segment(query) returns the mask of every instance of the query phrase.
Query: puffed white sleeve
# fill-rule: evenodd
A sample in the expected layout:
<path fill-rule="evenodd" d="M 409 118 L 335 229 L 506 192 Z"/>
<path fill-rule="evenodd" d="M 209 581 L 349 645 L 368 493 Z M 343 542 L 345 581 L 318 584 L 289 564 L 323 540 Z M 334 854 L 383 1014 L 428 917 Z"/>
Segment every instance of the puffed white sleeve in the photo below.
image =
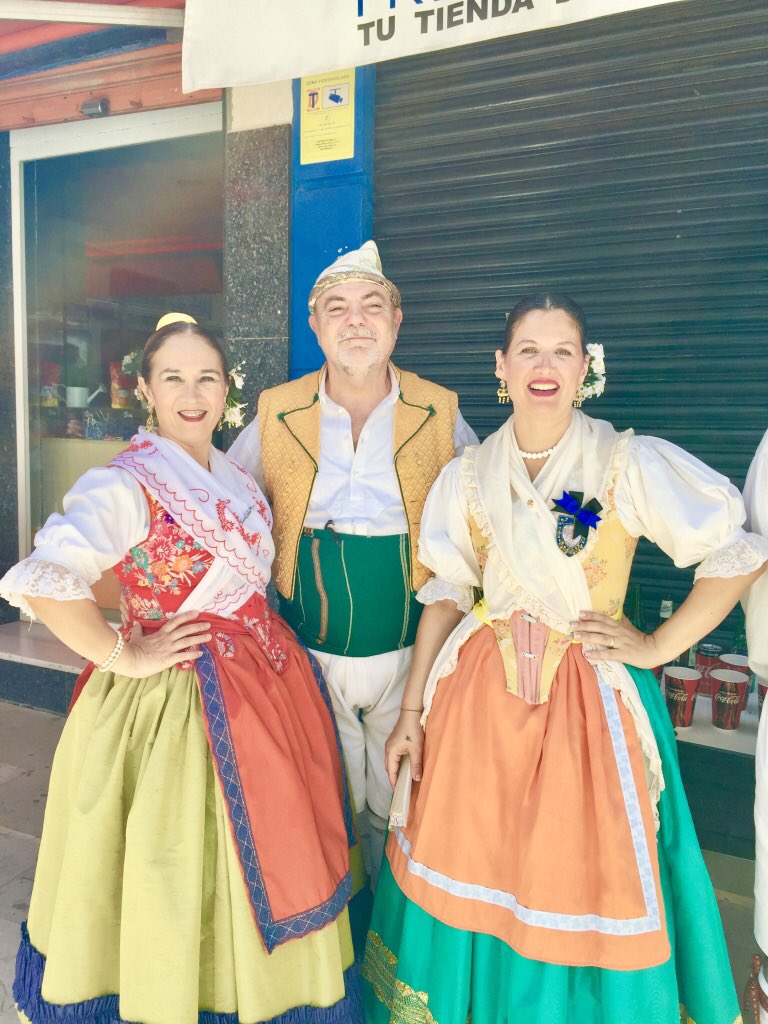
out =
<path fill-rule="evenodd" d="M 768 678 L 768 570 L 751 586 L 749 591 L 742 599 L 746 617 L 747 644 L 750 666 L 761 678 Z M 758 449 L 748 472 L 744 493 L 748 528 L 768 539 L 768 431 Z M 766 785 L 768 788 L 768 730 L 763 730 L 766 735 Z M 768 895 L 766 895 L 765 906 L 766 922 L 763 935 L 768 936 Z M 765 815 L 768 820 L 768 802 Z M 766 891 L 768 894 L 768 879 L 766 879 Z"/>
<path fill-rule="evenodd" d="M 461 611 L 468 613 L 474 605 L 474 588 L 482 586 L 482 575 L 471 539 L 467 499 L 462 484 L 462 458 L 456 458 L 444 467 L 429 492 L 422 517 L 419 544 L 419 561 L 435 574 L 418 592 L 417 597 L 422 604 L 431 604 L 444 599 L 453 600 Z"/>
<path fill-rule="evenodd" d="M 654 437 L 631 437 L 624 466 L 618 473 L 615 491 L 616 510 L 623 524 L 633 536 L 645 536 L 667 553 L 678 567 L 698 566 L 694 578 L 713 577 L 724 578 L 748 574 L 759 568 L 768 558 L 768 541 L 744 530 L 745 510 L 741 495 L 729 480 L 674 444 Z"/>
<path fill-rule="evenodd" d="M 458 409 L 454 429 L 454 450 L 456 456 L 460 456 L 466 447 L 479 445 L 479 441 L 475 433 L 463 417 L 461 411 Z"/>
<path fill-rule="evenodd" d="M 147 537 L 150 523 L 146 497 L 139 483 L 129 473 L 115 467 L 89 469 L 63 498 L 63 514 L 53 513 L 36 535 L 34 552 L 15 566 L 0 580 L 0 596 L 34 618 L 27 597 L 45 597 L 61 600 L 95 599 L 91 587 L 103 573 L 122 559 L 131 548 Z"/>
<path fill-rule="evenodd" d="M 249 472 L 253 476 L 261 490 L 265 492 L 265 484 L 262 460 L 262 454 L 258 416 L 240 433 L 228 450 L 227 454 Z"/>

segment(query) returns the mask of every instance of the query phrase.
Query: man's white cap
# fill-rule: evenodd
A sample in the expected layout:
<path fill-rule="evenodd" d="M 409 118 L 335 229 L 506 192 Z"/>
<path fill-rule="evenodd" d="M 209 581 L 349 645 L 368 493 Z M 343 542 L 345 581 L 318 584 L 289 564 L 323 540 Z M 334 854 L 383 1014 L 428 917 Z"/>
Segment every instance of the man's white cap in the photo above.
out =
<path fill-rule="evenodd" d="M 349 251 L 339 257 L 319 275 L 310 293 L 308 304 L 310 314 L 314 313 L 317 299 L 333 286 L 349 281 L 366 280 L 382 285 L 388 292 L 395 307 L 399 307 L 401 302 L 400 292 L 394 284 L 383 275 L 381 261 L 376 243 L 370 239 L 358 249 Z"/>

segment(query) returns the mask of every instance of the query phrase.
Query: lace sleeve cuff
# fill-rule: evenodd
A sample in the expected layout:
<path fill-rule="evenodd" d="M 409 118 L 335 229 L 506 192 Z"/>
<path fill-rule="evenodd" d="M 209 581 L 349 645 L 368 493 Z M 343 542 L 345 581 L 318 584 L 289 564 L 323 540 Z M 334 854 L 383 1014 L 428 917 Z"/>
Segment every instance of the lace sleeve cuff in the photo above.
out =
<path fill-rule="evenodd" d="M 466 614 L 470 612 L 474 604 L 474 587 L 464 587 L 433 576 L 419 591 L 416 596 L 420 603 L 427 605 L 443 600 L 450 600 L 454 602 L 459 610 Z"/>
<path fill-rule="evenodd" d="M 28 557 L 11 569 L 0 581 L 0 595 L 30 617 L 35 618 L 26 598 L 31 597 L 45 597 L 63 601 L 68 600 L 95 599 L 91 589 L 83 579 L 71 570 L 62 565 L 34 557 Z"/>
<path fill-rule="evenodd" d="M 694 579 L 709 578 L 730 578 L 741 575 L 747 575 L 756 570 L 768 560 L 768 539 L 752 533 L 742 533 L 724 547 L 708 556 L 700 564 L 696 570 Z"/>

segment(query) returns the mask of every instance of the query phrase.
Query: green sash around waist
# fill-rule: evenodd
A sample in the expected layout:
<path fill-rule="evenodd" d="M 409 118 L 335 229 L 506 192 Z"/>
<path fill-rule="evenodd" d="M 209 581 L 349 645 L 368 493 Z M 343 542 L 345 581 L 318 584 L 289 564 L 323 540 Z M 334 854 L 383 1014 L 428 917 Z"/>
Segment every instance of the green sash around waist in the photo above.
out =
<path fill-rule="evenodd" d="M 294 598 L 291 602 L 280 593 L 280 611 L 308 648 L 351 657 L 366 657 L 399 649 L 413 645 L 421 607 L 410 588 L 410 559 L 408 534 L 371 537 L 340 533 L 330 529 L 305 529 L 300 540 Z"/>

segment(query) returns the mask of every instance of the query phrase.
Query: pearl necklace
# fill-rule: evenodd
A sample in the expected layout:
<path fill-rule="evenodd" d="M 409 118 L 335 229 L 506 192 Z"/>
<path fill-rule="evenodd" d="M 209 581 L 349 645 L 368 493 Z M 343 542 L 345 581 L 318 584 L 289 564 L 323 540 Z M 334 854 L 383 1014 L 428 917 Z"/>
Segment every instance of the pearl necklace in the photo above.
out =
<path fill-rule="evenodd" d="M 523 460 L 540 460 L 548 457 L 554 453 L 556 445 L 540 452 L 527 452 L 520 449 L 520 454 Z"/>

